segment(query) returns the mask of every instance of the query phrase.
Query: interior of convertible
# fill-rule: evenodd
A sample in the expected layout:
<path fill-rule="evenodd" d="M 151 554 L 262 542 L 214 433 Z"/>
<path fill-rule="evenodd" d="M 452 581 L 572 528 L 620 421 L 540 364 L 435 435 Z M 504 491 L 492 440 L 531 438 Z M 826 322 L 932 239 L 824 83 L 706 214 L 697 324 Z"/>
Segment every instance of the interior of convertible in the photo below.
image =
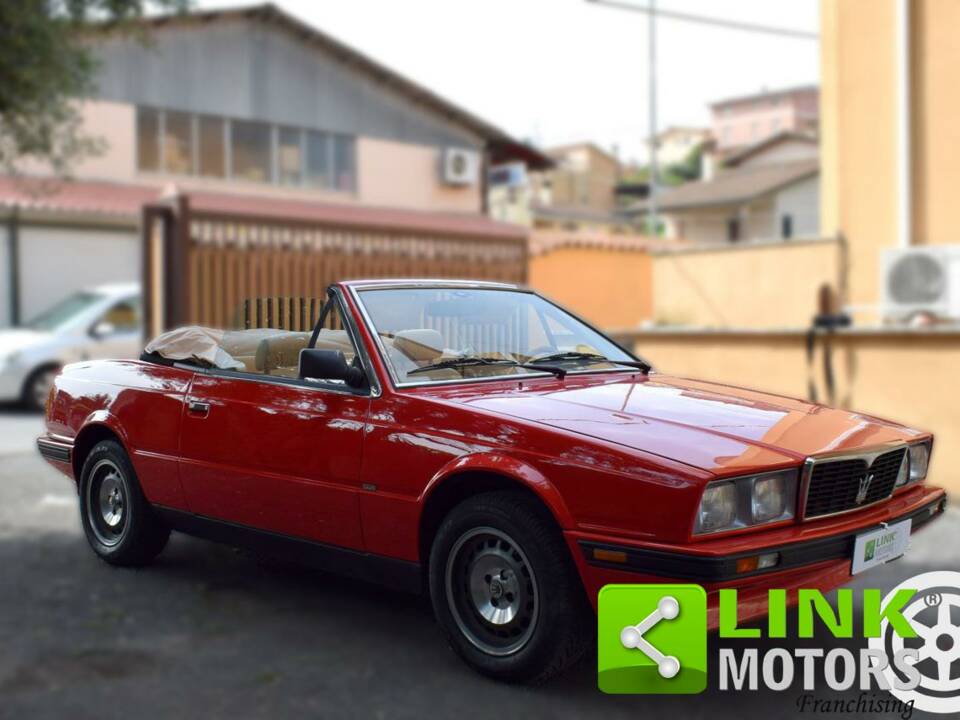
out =
<path fill-rule="evenodd" d="M 418 287 L 359 292 L 368 328 L 375 333 L 386 360 L 396 380 L 402 383 L 425 383 L 543 372 L 529 363 L 561 353 L 587 355 L 598 359 L 569 359 L 552 361 L 570 363 L 568 370 L 618 369 L 604 358 L 629 360 L 631 356 L 586 324 L 533 293 L 513 290 L 490 290 Z M 304 377 L 300 367 L 301 351 L 309 346 L 312 333 L 274 328 L 223 330 L 192 326 L 166 332 L 146 346 L 146 357 L 284 378 Z M 360 367 L 357 352 L 342 319 L 338 302 L 323 315 L 323 326 L 317 334 L 315 349 L 341 352 L 348 366 Z"/>

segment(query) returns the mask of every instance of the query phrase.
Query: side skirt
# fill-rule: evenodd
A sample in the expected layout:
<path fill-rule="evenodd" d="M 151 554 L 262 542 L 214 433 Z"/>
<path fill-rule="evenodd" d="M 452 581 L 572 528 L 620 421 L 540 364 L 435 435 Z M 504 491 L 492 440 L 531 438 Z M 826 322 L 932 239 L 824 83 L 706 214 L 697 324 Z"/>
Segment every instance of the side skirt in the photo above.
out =
<path fill-rule="evenodd" d="M 154 509 L 173 530 L 204 539 L 252 550 L 317 569 L 419 595 L 423 590 L 420 564 L 353 550 L 210 518 L 154 505 Z"/>

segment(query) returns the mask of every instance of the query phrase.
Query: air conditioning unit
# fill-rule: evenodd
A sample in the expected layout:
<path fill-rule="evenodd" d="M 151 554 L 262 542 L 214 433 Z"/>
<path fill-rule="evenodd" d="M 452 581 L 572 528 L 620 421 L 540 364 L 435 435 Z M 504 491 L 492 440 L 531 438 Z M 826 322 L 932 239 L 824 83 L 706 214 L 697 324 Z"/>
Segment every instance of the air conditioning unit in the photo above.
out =
<path fill-rule="evenodd" d="M 443 182 L 449 185 L 464 186 L 476 184 L 479 177 L 480 163 L 480 154 L 473 150 L 462 148 L 446 148 L 443 153 L 442 160 L 442 176 Z"/>
<path fill-rule="evenodd" d="M 943 319 L 960 320 L 960 245 L 944 245 L 940 246 L 920 246 L 885 251 L 882 261 L 881 296 L 884 316 L 891 319 L 907 320 L 918 313 L 929 313 Z"/>

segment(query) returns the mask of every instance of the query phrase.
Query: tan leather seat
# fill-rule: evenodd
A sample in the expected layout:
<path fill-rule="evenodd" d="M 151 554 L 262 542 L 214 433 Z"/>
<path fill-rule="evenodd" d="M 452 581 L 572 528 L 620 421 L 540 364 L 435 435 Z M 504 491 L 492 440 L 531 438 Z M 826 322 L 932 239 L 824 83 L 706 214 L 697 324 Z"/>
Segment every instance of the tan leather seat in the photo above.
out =
<path fill-rule="evenodd" d="M 312 333 L 298 332 L 282 332 L 261 339 L 257 347 L 255 357 L 255 367 L 257 372 L 288 377 L 297 377 L 299 370 L 299 355 L 301 350 L 307 347 Z M 346 330 L 321 329 L 315 347 L 319 349 L 338 350 L 343 352 L 348 363 L 353 361 L 354 354 L 353 347 Z"/>
<path fill-rule="evenodd" d="M 278 335 L 285 334 L 283 330 L 262 328 L 258 329 L 237 330 L 225 332 L 220 346 L 235 359 L 243 363 L 247 372 L 258 372 L 256 361 L 256 356 L 260 343 L 266 338 L 273 337 Z"/>

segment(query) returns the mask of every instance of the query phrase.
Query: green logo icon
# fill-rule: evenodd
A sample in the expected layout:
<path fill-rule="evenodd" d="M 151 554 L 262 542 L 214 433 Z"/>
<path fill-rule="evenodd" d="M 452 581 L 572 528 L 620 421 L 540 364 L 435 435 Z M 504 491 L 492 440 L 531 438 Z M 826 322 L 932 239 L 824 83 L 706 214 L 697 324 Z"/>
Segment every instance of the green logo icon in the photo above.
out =
<path fill-rule="evenodd" d="M 691 584 L 607 585 L 600 590 L 598 601 L 598 685 L 601 692 L 617 694 L 695 694 L 707 689 L 707 627 L 706 594 L 702 586 Z"/>
<path fill-rule="evenodd" d="M 875 555 L 877 541 L 874 539 L 867 542 L 865 547 L 864 560 L 868 561 L 873 559 Z"/>

